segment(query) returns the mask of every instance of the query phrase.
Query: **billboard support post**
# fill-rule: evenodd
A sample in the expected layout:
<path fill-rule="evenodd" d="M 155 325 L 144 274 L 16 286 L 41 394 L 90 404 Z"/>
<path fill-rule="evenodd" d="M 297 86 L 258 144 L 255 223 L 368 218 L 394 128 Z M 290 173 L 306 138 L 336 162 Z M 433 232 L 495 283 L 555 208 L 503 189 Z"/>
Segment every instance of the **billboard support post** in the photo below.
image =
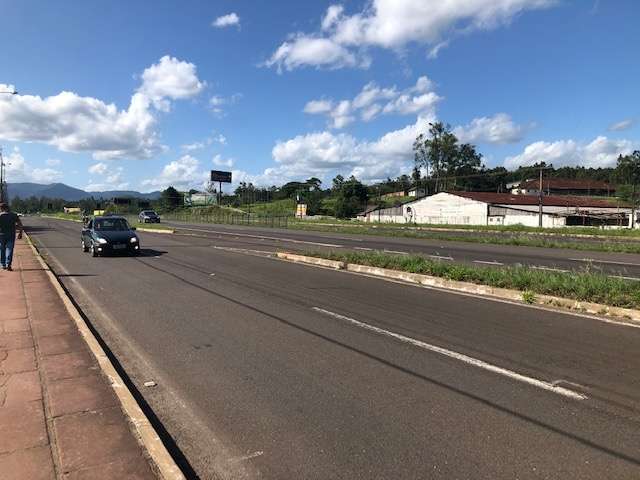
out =
<path fill-rule="evenodd" d="M 218 195 L 218 206 L 220 206 L 222 198 L 222 194 L 221 187 L 222 183 L 232 183 L 232 172 L 211 170 L 210 175 L 211 173 L 211 182 L 219 182 Z"/>

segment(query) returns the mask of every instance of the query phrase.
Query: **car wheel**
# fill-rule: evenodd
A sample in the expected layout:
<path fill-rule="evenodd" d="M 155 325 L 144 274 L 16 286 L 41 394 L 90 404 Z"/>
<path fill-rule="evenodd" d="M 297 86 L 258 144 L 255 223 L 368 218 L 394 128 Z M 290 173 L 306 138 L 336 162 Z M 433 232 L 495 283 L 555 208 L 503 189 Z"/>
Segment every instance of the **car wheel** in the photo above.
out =
<path fill-rule="evenodd" d="M 83 238 L 81 242 L 82 244 L 82 251 L 84 252 L 88 252 L 89 250 L 89 249 L 86 245 L 84 240 Z"/>
<path fill-rule="evenodd" d="M 90 252 L 92 257 L 97 257 L 98 255 L 98 253 L 93 242 L 91 242 L 90 248 Z"/>

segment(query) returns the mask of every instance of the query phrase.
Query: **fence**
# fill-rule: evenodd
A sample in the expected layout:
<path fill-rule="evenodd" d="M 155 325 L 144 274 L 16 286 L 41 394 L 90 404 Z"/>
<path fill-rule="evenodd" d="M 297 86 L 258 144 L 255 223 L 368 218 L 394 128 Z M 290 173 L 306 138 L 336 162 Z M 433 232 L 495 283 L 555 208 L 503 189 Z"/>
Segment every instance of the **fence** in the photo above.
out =
<path fill-rule="evenodd" d="M 191 223 L 203 223 L 222 224 L 239 225 L 258 226 L 274 228 L 287 228 L 289 217 L 285 216 L 262 215 L 235 213 L 201 214 L 184 213 L 166 213 L 161 216 L 164 221 L 179 221 Z"/>

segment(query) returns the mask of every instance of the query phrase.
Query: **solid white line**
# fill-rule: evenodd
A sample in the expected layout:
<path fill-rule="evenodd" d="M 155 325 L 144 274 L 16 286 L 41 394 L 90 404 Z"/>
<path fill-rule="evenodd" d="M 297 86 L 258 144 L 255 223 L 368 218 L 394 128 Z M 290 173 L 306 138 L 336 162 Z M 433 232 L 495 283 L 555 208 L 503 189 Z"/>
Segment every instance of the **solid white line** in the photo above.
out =
<path fill-rule="evenodd" d="M 635 277 L 631 277 L 619 275 L 607 275 L 611 278 L 616 278 L 620 279 L 636 281 L 640 281 L 640 278 Z"/>
<path fill-rule="evenodd" d="M 372 248 L 364 247 L 354 247 L 354 249 L 359 250 L 370 251 L 374 250 Z"/>
<path fill-rule="evenodd" d="M 175 227 L 181 230 L 185 230 L 205 232 L 210 233 L 221 235 L 228 235 L 233 236 L 237 239 L 239 237 L 244 237 L 260 239 L 265 239 L 295 243 L 303 244 L 307 244 L 335 248 L 342 248 L 343 245 L 324 243 L 300 240 L 283 237 L 276 237 L 256 235 L 246 234 L 231 232 L 224 232 L 205 229 L 190 228 L 184 227 Z"/>
<path fill-rule="evenodd" d="M 473 263 L 483 264 L 494 265 L 503 265 L 505 264 L 500 262 L 494 261 L 482 261 L 474 260 Z"/>
<path fill-rule="evenodd" d="M 585 400 L 587 396 L 566 388 L 512 371 L 468 356 L 409 337 L 383 329 L 328 310 L 318 307 L 312 307 L 313 310 L 344 321 L 361 328 L 386 336 L 393 338 L 402 342 L 455 359 L 462 362 L 533 386 L 545 390 L 576 400 Z"/>
<path fill-rule="evenodd" d="M 640 263 L 625 262 L 619 261 L 615 261 L 601 260 L 585 258 L 570 258 L 567 260 L 576 261 L 586 262 L 593 263 L 614 264 L 618 265 L 639 266 L 640 266 Z"/>
<path fill-rule="evenodd" d="M 387 253 L 399 254 L 404 255 L 408 255 L 409 253 L 407 252 L 391 250 L 384 249 L 383 251 Z"/>
<path fill-rule="evenodd" d="M 551 267 L 543 266 L 532 266 L 529 268 L 540 270 L 551 271 L 555 271 L 565 273 L 569 271 L 569 270 L 555 268 Z"/>
<path fill-rule="evenodd" d="M 453 258 L 450 256 L 431 255 L 430 255 L 428 256 L 431 258 L 435 258 L 440 259 L 449 260 L 453 261 Z"/>

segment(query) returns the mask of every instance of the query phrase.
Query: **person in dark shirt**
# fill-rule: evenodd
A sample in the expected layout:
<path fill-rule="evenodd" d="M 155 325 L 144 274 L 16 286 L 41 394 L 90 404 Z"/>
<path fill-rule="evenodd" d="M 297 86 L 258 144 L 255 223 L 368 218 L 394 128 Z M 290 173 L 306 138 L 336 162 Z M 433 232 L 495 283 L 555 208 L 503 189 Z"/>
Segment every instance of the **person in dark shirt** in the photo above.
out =
<path fill-rule="evenodd" d="M 0 203 L 0 263 L 3 269 L 11 271 L 12 269 L 12 259 L 16 233 L 16 228 L 18 231 L 18 239 L 22 239 L 22 225 L 20 219 L 17 214 L 11 212 L 8 205 L 4 203 Z"/>

